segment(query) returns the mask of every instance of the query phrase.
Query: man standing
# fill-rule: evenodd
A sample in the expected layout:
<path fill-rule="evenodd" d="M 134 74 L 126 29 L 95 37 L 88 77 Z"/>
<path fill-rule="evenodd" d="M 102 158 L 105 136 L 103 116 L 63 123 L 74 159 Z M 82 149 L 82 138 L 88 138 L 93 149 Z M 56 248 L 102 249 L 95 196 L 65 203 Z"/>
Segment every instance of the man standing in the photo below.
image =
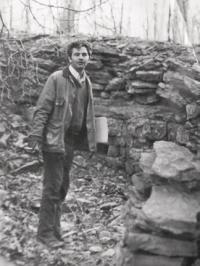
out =
<path fill-rule="evenodd" d="M 29 145 L 34 149 L 38 146 L 43 151 L 44 169 L 44 174 L 42 198 L 39 216 L 39 223 L 37 236 L 38 240 L 51 247 L 60 247 L 63 245 L 60 228 L 61 204 L 65 199 L 69 186 L 69 174 L 73 159 L 74 147 L 84 144 L 92 152 L 96 151 L 95 132 L 95 126 L 93 100 L 91 83 L 85 71 L 85 68 L 91 56 L 91 48 L 88 42 L 84 41 L 75 41 L 69 44 L 67 52 L 69 62 L 69 66 L 50 75 L 39 98 L 34 115 L 32 131 L 29 137 Z"/>

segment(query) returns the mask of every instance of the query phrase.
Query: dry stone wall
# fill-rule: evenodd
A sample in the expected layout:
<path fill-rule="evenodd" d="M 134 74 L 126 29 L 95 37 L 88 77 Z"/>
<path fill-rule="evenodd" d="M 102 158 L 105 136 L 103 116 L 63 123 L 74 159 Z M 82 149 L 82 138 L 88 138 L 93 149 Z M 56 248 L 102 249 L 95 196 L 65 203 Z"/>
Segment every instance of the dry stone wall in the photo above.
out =
<path fill-rule="evenodd" d="M 135 148 L 137 153 L 144 149 L 152 148 L 153 143 L 158 140 L 165 140 L 172 141 L 185 146 L 196 153 L 199 145 L 199 128 L 200 102 L 199 98 L 200 70 L 191 48 L 169 43 L 153 42 L 147 42 L 131 38 L 103 39 L 90 39 L 93 46 L 93 54 L 87 69 L 92 80 L 94 91 L 96 115 L 106 115 L 109 123 L 109 138 L 110 142 L 109 155 L 116 158 L 121 157 L 132 158 Z M 66 62 L 65 48 L 67 43 L 53 38 L 24 43 L 22 49 L 18 43 L 11 51 L 18 50 L 9 56 L 8 50 L 4 43 L 4 53 L 0 54 L 2 80 L 6 80 L 10 87 L 15 102 L 25 105 L 34 104 L 49 74 L 65 66 Z M 8 74 L 9 70 L 12 75 L 12 82 Z M 3 93 L 8 91 L 2 85 Z M 196 47 L 197 57 L 200 49 Z"/>
<path fill-rule="evenodd" d="M 93 55 L 87 69 L 93 83 L 96 115 L 108 117 L 109 133 L 109 145 L 108 154 L 106 158 L 112 167 L 125 169 L 131 181 L 129 192 L 130 197 L 126 206 L 126 232 L 123 241 L 118 262 L 118 266 L 154 266 L 158 265 L 167 266 L 190 265 L 188 261 L 197 255 L 195 240 L 195 233 L 196 213 L 200 210 L 199 206 L 200 196 L 200 163 L 198 159 L 200 147 L 200 68 L 191 48 L 169 43 L 147 42 L 134 39 L 112 39 L 90 40 L 93 45 Z M 13 90 L 17 104 L 25 105 L 34 104 L 43 85 L 48 75 L 66 64 L 64 53 L 65 44 L 54 40 L 46 43 L 40 41 L 32 47 L 31 44 L 28 49 L 30 62 L 19 83 L 17 91 Z M 195 47 L 197 59 L 199 56 L 199 47 Z M 2 68 L 2 76 L 6 69 L 5 64 Z M 27 110 L 24 115 L 28 114 Z"/>

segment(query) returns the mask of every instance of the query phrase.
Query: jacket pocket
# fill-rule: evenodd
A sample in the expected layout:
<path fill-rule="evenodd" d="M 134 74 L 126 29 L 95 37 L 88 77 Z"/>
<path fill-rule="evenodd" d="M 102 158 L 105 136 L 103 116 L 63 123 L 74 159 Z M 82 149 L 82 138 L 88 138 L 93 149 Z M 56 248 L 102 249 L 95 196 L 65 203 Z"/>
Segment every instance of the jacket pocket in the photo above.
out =
<path fill-rule="evenodd" d="M 59 147 L 61 144 L 61 125 L 55 125 L 49 124 L 48 128 L 47 126 L 46 135 L 46 143 L 47 145 Z"/>
<path fill-rule="evenodd" d="M 65 103 L 65 99 L 63 98 L 57 98 L 54 105 L 54 110 L 52 116 L 52 120 L 60 122 L 63 118 L 64 112 Z"/>

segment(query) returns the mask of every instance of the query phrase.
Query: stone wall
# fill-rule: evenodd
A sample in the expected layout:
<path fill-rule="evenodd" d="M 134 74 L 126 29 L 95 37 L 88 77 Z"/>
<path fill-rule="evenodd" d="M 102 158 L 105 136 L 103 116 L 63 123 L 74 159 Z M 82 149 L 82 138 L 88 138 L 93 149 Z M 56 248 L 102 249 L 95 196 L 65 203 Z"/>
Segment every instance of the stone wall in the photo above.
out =
<path fill-rule="evenodd" d="M 188 148 L 196 153 L 198 149 L 199 137 L 199 127 L 200 103 L 199 98 L 200 68 L 196 62 L 191 48 L 168 43 L 141 41 L 133 38 L 103 39 L 97 40 L 89 39 L 93 45 L 93 53 L 92 58 L 87 68 L 94 87 L 95 107 L 97 116 L 103 115 L 107 116 L 109 124 L 109 157 L 125 157 L 132 160 L 135 155 L 142 150 L 152 148 L 154 141 L 161 140 L 173 141 Z M 66 65 L 66 58 L 65 53 L 66 42 L 55 39 L 47 39 L 24 43 L 23 49 L 19 50 L 19 44 L 10 51 L 18 50 L 10 56 L 4 43 L 5 58 L 0 55 L 2 80 L 6 77 L 6 81 L 9 85 L 15 102 L 22 105 L 34 104 L 49 74 Z M 7 75 L 9 71 L 15 75 L 10 82 Z M 197 56 L 200 48 L 196 47 Z M 6 62 L 6 55 L 10 58 Z"/>
<path fill-rule="evenodd" d="M 137 170 L 137 164 L 132 164 L 132 161 L 136 162 L 139 157 L 140 152 L 147 149 L 151 149 L 154 142 L 161 140 L 171 141 L 189 148 L 192 152 L 197 153 L 199 142 L 199 116 L 200 112 L 199 97 L 200 90 L 199 84 L 200 68 L 196 63 L 191 49 L 184 47 L 167 43 L 144 42 L 133 40 L 114 40 L 104 43 L 99 49 L 99 44 L 94 43 L 94 50 L 93 59 L 88 68 L 94 85 L 94 93 L 96 100 L 96 111 L 97 115 L 103 115 L 107 116 L 109 124 L 109 149 L 108 156 L 125 158 L 125 162 L 126 170 L 130 175 Z"/>
<path fill-rule="evenodd" d="M 87 69 L 93 83 L 96 115 L 108 117 L 109 128 L 109 148 L 107 158 L 111 166 L 124 168 L 131 181 L 129 192 L 130 197 L 126 207 L 126 231 L 118 262 L 120 266 L 132 265 L 136 266 L 177 265 L 187 265 L 187 260 L 197 255 L 197 251 L 194 240 L 195 236 L 196 213 L 200 210 L 199 205 L 200 196 L 199 191 L 200 163 L 197 158 L 200 142 L 199 134 L 200 124 L 200 69 L 191 48 L 168 43 L 150 42 L 123 38 L 125 39 L 112 39 L 90 40 L 93 44 L 93 55 Z M 66 64 L 63 52 L 65 45 L 54 40 L 46 44 L 39 42 L 37 47 L 30 47 L 28 51 L 31 55 L 31 59 L 29 69 L 23 73 L 24 80 L 20 80 L 17 92 L 14 91 L 17 104 L 25 105 L 34 103 L 48 75 Z M 196 48 L 198 58 L 199 47 Z"/>

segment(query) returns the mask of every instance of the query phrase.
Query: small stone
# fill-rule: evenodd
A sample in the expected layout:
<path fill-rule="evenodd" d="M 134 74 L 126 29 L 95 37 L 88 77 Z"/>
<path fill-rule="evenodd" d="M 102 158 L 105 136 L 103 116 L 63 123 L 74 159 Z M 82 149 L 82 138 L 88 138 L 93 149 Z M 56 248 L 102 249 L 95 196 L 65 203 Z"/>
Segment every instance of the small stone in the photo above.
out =
<path fill-rule="evenodd" d="M 100 239 L 104 237 L 110 237 L 111 235 L 112 234 L 108 231 L 104 230 L 99 232 L 99 237 Z"/>
<path fill-rule="evenodd" d="M 5 148 L 7 148 L 8 142 L 9 139 L 11 134 L 3 134 L 3 135 L 0 139 L 0 147 Z"/>
<path fill-rule="evenodd" d="M 89 248 L 90 253 L 94 253 L 92 254 L 97 253 L 103 252 L 102 251 L 102 247 L 97 245 L 95 246 L 93 246 Z"/>
<path fill-rule="evenodd" d="M 5 133 L 6 129 L 5 125 L 2 123 L 0 125 L 0 134 L 1 134 Z"/>
<path fill-rule="evenodd" d="M 3 203 L 7 197 L 8 193 L 8 192 L 4 190 L 0 190 L 0 205 L 1 207 Z"/>
<path fill-rule="evenodd" d="M 175 234 L 183 234 L 194 235 L 195 232 L 196 214 L 200 209 L 199 203 L 200 199 L 200 192 L 196 191 L 192 193 L 187 193 L 183 191 L 176 189 L 171 186 L 167 185 L 163 185 L 161 186 L 153 186 L 152 192 L 150 198 L 147 200 L 142 209 L 144 213 L 147 220 L 160 226 L 161 229 L 167 230 Z"/>
<path fill-rule="evenodd" d="M 200 114 L 200 106 L 198 104 L 194 103 L 189 103 L 191 104 L 187 104 L 186 106 L 187 120 L 193 119 L 199 116 Z"/>
<path fill-rule="evenodd" d="M 100 240 L 101 244 L 107 244 L 111 239 L 108 237 L 102 237 Z"/>
<path fill-rule="evenodd" d="M 111 257 L 115 255 L 115 250 L 111 248 L 107 250 L 108 251 L 103 252 L 101 256 L 104 257 Z"/>
<path fill-rule="evenodd" d="M 109 145 L 108 152 L 108 156 L 114 157 L 118 157 L 119 155 L 119 147 L 113 145 Z"/>
<path fill-rule="evenodd" d="M 114 202 L 107 202 L 109 203 L 102 204 L 100 207 L 100 209 L 106 211 L 111 209 L 117 206 L 117 205 L 119 205 Z"/>
<path fill-rule="evenodd" d="M 101 96 L 100 94 L 101 98 L 105 99 L 109 99 L 110 98 L 110 94 L 106 92 L 101 92 Z"/>
<path fill-rule="evenodd" d="M 102 244 L 104 244 L 108 243 L 111 239 L 111 233 L 108 231 L 100 231 L 99 234 L 99 239 Z"/>

